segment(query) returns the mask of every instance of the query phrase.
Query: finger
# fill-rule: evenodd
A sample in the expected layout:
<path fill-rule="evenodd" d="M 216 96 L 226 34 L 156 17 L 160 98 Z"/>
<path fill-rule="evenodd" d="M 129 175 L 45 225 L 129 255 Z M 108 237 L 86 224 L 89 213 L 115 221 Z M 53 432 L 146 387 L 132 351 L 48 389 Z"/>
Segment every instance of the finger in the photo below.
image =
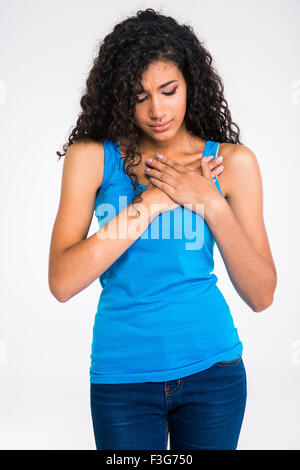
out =
<path fill-rule="evenodd" d="M 201 158 L 197 160 L 196 161 L 185 166 L 185 168 L 193 171 L 200 170 L 201 168 L 201 162 L 202 158 Z M 221 158 L 218 160 L 219 159 L 212 157 L 214 156 L 208 156 L 212 159 L 209 160 L 209 166 L 211 170 L 218 166 L 219 164 L 223 159 L 223 157 L 221 156 L 217 158 Z M 205 158 L 207 157 L 202 157 Z"/>
<path fill-rule="evenodd" d="M 192 171 L 196 171 L 200 169 L 201 167 L 201 163 L 200 161 L 196 161 L 196 162 L 186 165 L 185 168 Z"/>
<path fill-rule="evenodd" d="M 216 167 L 223 161 L 223 157 L 221 156 L 219 156 L 219 157 L 211 159 L 209 163 L 210 163 L 212 169 Z"/>
<path fill-rule="evenodd" d="M 201 157 L 201 167 L 202 173 L 204 177 L 211 178 L 211 165 L 210 160 L 211 160 L 215 157 L 211 156 Z"/>
<path fill-rule="evenodd" d="M 204 162 L 206 158 L 209 158 L 209 166 L 210 168 L 214 168 L 219 163 L 215 163 L 216 161 L 213 156 L 207 156 L 209 157 L 202 157 L 198 160 L 192 163 L 185 166 L 185 168 L 189 169 L 193 171 L 200 170 L 202 166 L 201 164 L 202 158 L 204 158 Z"/>
<path fill-rule="evenodd" d="M 214 178 L 219 175 L 223 171 L 224 167 L 224 166 L 220 164 L 212 171 L 211 172 L 212 177 Z"/>
<path fill-rule="evenodd" d="M 145 168 L 145 173 L 149 175 L 149 176 L 167 184 L 175 188 L 176 186 L 176 178 L 175 178 L 169 173 L 165 171 L 161 171 L 157 169 L 153 168 Z"/>
<path fill-rule="evenodd" d="M 218 156 L 218 157 L 211 160 L 210 159 L 209 166 L 210 164 L 211 174 L 212 178 L 214 178 L 223 171 L 224 167 L 221 163 L 223 160 L 223 156 Z"/>
<path fill-rule="evenodd" d="M 171 159 L 164 156 L 162 156 L 163 158 L 146 159 L 145 162 L 149 164 L 153 169 L 157 169 L 162 174 L 159 176 L 153 175 L 159 177 L 162 181 L 164 175 L 168 178 L 167 182 L 171 184 L 175 187 L 175 183 L 180 174 L 187 171 L 182 165 L 183 170 L 179 168 L 179 164 Z M 146 173 L 151 174 L 151 170 Z M 161 154 L 155 154 L 156 156 Z"/>
<path fill-rule="evenodd" d="M 167 183 L 160 180 L 154 177 L 151 177 L 150 180 L 152 184 L 162 190 L 167 194 L 175 201 L 176 195 L 176 189 Z"/>
<path fill-rule="evenodd" d="M 186 171 L 186 167 L 175 161 L 170 158 L 158 153 L 156 153 L 155 156 L 155 162 L 158 162 L 168 166 L 169 167 L 180 173 L 184 173 Z"/>

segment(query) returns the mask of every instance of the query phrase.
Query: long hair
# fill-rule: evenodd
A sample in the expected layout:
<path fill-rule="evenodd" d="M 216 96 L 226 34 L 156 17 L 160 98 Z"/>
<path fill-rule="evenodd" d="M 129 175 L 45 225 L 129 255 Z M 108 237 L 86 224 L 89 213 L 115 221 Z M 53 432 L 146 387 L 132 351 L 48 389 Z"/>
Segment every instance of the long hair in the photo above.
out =
<path fill-rule="evenodd" d="M 134 86 L 138 83 L 142 89 L 141 81 L 143 73 L 151 63 L 158 61 L 171 61 L 177 65 L 185 80 L 187 88 L 187 96 L 186 111 L 184 119 L 187 130 L 205 140 L 240 144 L 240 129 L 232 120 L 228 104 L 224 96 L 224 87 L 221 79 L 214 67 L 212 56 L 197 37 L 190 25 L 181 25 L 171 17 L 160 14 L 151 8 L 147 8 L 115 25 L 112 32 L 108 34 L 100 44 L 98 55 L 94 59 L 80 103 L 82 110 L 79 114 L 76 124 L 63 147 L 64 153 L 56 152 L 60 159 L 66 152 L 69 146 L 76 141 L 110 139 L 114 143 L 125 148 L 123 164 L 123 170 L 130 178 L 134 188 L 135 195 L 139 197 L 141 190 L 137 181 L 137 176 L 131 173 L 131 167 L 140 164 L 142 157 L 139 151 L 138 137 L 139 130 L 134 117 L 137 98 Z M 142 199 L 136 199 L 137 203 Z"/>

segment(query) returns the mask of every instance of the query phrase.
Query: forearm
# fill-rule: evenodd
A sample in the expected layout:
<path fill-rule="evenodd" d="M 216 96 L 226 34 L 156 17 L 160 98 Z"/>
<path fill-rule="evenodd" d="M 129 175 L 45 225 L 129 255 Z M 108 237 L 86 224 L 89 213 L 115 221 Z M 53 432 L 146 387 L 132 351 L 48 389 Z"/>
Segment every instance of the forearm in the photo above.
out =
<path fill-rule="evenodd" d="M 141 236 L 158 212 L 154 211 L 151 205 L 149 195 L 143 194 L 143 204 L 135 204 L 135 206 L 140 212 L 140 216 L 133 206 L 134 200 L 121 211 L 103 227 L 91 236 L 81 241 L 65 250 L 51 264 L 51 273 L 49 268 L 49 286 L 52 293 L 59 301 L 65 302 L 88 286 L 100 276 Z"/>
<path fill-rule="evenodd" d="M 204 212 L 204 217 L 216 241 L 230 278 L 236 290 L 243 300 L 256 312 L 261 311 L 268 307 L 272 302 L 277 280 L 275 275 L 271 267 L 264 257 L 259 254 L 250 241 L 241 227 L 225 198 L 221 198 L 205 205 Z"/>

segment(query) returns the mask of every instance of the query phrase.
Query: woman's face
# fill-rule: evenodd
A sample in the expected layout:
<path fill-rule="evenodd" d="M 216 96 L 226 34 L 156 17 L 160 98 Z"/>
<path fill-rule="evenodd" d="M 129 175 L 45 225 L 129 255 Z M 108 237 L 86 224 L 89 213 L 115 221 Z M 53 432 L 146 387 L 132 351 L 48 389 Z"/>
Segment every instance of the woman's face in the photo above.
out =
<path fill-rule="evenodd" d="M 172 62 L 164 62 L 160 61 L 149 65 L 149 66 L 142 76 L 143 93 L 140 91 L 136 85 L 135 89 L 138 101 L 135 111 L 135 120 L 138 127 L 150 138 L 156 140 L 170 140 L 178 131 L 183 123 L 186 110 L 186 84 L 183 75 L 176 65 Z M 171 125 L 165 129 L 157 130 L 152 127 L 155 124 L 168 122 L 172 121 Z"/>

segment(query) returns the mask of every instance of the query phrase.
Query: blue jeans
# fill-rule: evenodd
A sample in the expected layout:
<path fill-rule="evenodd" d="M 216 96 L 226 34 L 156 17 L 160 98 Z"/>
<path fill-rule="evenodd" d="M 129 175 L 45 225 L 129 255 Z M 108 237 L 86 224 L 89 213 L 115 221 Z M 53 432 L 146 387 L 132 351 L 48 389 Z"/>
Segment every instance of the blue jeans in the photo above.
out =
<path fill-rule="evenodd" d="M 168 431 L 170 435 L 170 449 L 201 449 L 232 450 L 236 449 L 244 414 L 247 394 L 246 375 L 244 364 L 241 357 L 231 361 L 219 362 L 207 369 L 185 377 L 164 382 L 125 383 L 117 384 L 90 384 L 91 411 L 96 445 L 97 450 L 137 449 L 142 450 L 167 450 Z"/>

